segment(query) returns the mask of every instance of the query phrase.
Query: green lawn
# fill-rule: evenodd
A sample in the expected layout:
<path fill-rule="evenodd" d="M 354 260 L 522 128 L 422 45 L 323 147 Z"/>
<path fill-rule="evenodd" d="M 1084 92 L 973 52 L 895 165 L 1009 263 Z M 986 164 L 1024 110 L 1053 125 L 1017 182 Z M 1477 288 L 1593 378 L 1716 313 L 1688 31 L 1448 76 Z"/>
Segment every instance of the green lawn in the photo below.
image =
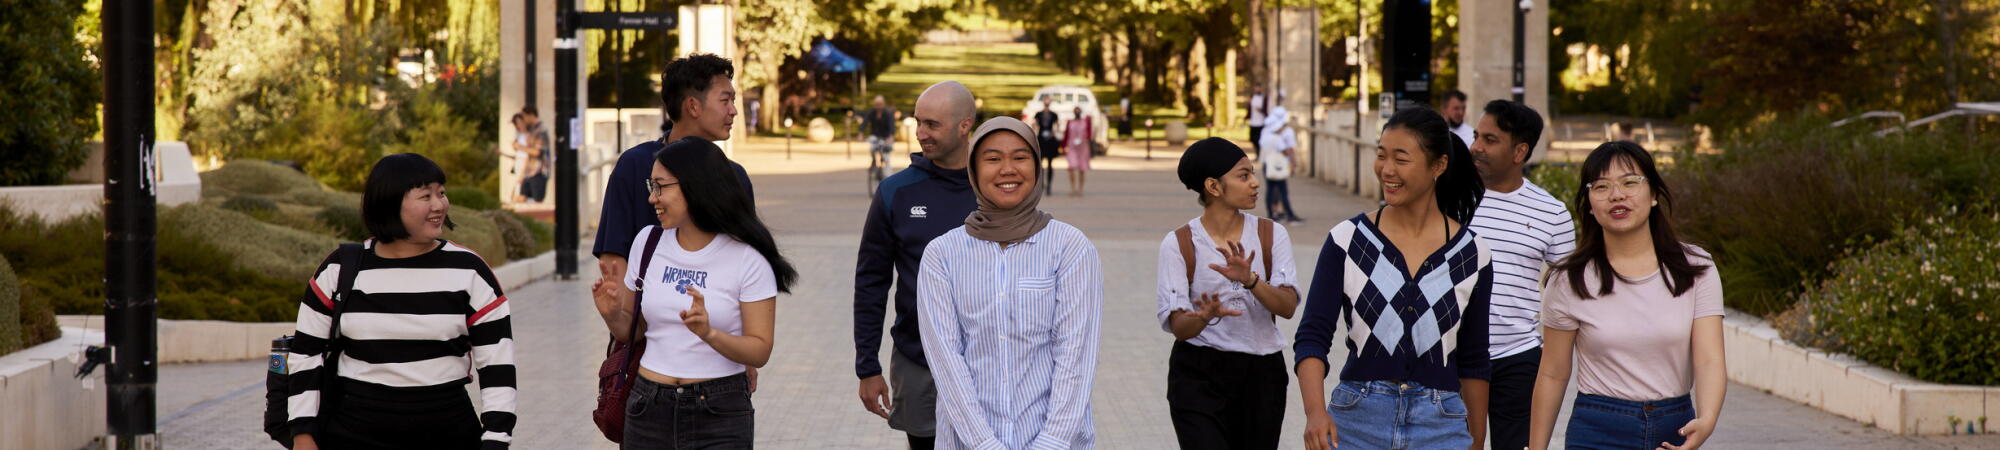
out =
<path fill-rule="evenodd" d="M 1100 107 L 1109 117 L 1117 114 L 1118 93 L 1113 85 L 1093 85 L 1088 75 L 1064 73 L 1052 63 L 1039 59 L 1031 42 L 982 45 L 945 45 L 921 44 L 915 47 L 913 56 L 885 72 L 868 85 L 869 91 L 863 98 L 881 95 L 899 110 L 907 113 L 912 111 L 917 96 L 929 85 L 946 80 L 954 80 L 964 84 L 984 102 L 982 110 L 988 117 L 999 115 L 1018 115 L 1037 90 L 1044 86 L 1061 84 L 1089 86 L 1100 102 Z M 1142 135 L 1143 119 L 1154 117 L 1157 127 L 1164 127 L 1167 120 L 1185 116 L 1185 109 L 1178 106 L 1135 104 L 1136 115 L 1135 132 Z M 800 119 L 795 125 L 794 135 L 803 135 L 809 117 Z M 1190 136 L 1208 136 L 1206 128 L 1190 127 Z M 1243 134 L 1238 128 L 1217 130 L 1229 135 Z M 839 125 L 837 114 L 827 114 L 827 119 Z"/>

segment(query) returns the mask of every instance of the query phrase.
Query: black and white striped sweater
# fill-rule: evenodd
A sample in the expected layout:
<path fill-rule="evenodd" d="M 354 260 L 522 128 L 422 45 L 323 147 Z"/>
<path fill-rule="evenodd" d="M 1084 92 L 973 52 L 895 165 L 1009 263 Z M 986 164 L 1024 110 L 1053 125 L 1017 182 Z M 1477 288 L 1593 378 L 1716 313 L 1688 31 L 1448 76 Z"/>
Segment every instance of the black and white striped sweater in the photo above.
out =
<path fill-rule="evenodd" d="M 480 388 L 484 448 L 503 448 L 508 445 L 515 422 L 516 380 L 509 308 L 495 275 L 479 255 L 447 240 L 431 252 L 409 258 L 387 259 L 376 256 L 371 239 L 350 293 L 344 296 L 339 341 L 342 351 L 337 369 L 346 390 L 382 393 L 437 394 L 439 390 L 463 391 L 463 386 L 476 380 Z M 297 335 L 289 359 L 290 393 L 287 416 L 294 433 L 315 433 L 321 400 L 319 375 L 333 311 L 333 291 L 339 285 L 340 261 L 337 252 L 326 259 L 312 275 L 298 314 Z"/>

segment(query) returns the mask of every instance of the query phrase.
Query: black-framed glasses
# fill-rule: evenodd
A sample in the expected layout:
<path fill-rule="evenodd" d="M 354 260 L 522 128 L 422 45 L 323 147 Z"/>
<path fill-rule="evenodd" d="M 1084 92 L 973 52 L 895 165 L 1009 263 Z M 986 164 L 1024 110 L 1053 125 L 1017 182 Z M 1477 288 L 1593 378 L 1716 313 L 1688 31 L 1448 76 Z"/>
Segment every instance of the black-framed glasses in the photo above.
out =
<path fill-rule="evenodd" d="M 672 186 L 680 184 L 679 182 L 665 183 L 663 184 L 659 183 L 654 179 L 645 179 L 645 185 L 649 196 L 653 195 L 657 195 L 660 190 Z"/>

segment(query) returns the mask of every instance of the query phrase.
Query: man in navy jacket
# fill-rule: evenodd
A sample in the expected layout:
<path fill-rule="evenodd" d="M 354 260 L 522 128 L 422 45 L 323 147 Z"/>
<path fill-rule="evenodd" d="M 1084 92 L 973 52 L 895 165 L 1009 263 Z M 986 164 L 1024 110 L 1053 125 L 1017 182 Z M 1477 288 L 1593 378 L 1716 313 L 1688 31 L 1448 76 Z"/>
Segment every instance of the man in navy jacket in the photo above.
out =
<path fill-rule="evenodd" d="M 912 449 L 930 449 L 935 439 L 935 391 L 919 332 L 916 295 L 919 266 L 925 249 L 932 239 L 963 225 L 964 219 L 978 207 L 965 171 L 968 160 L 968 138 L 974 126 L 975 98 L 962 84 L 948 80 L 929 87 L 916 101 L 917 136 L 923 154 L 911 156 L 911 166 L 883 180 L 869 209 L 860 245 L 855 278 L 854 317 L 859 396 L 867 410 L 887 419 L 891 428 L 906 432 Z M 895 323 L 889 330 L 894 343 L 887 383 L 878 356 L 891 283 L 895 284 Z"/>

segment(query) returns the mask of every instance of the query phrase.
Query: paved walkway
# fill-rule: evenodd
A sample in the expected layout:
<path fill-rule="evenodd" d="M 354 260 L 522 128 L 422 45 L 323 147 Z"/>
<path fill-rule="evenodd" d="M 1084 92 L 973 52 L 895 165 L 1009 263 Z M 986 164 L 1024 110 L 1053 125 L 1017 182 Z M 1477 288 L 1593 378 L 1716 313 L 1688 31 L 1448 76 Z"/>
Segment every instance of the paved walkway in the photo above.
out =
<path fill-rule="evenodd" d="M 778 345 L 756 396 L 759 446 L 782 449 L 902 449 L 903 438 L 859 405 L 852 371 L 851 282 L 858 233 L 866 203 L 861 168 L 865 159 L 844 159 L 840 144 L 795 145 L 793 159 L 786 161 L 781 141 L 758 140 L 736 155 L 755 176 L 762 209 L 788 257 L 802 270 L 801 284 L 780 301 Z M 1120 145 L 1112 156 L 1096 160 L 1087 198 L 1068 198 L 1066 180 L 1058 179 L 1057 194 L 1042 203 L 1059 219 L 1076 225 L 1095 240 L 1107 272 L 1101 356 L 1094 391 L 1095 423 L 1101 448 L 1174 448 L 1165 402 L 1166 358 L 1172 339 L 1153 322 L 1152 273 L 1158 242 L 1167 231 L 1197 213 L 1192 194 L 1180 187 L 1170 171 L 1179 152 L 1159 151 L 1151 162 L 1142 159 L 1140 149 Z M 587 417 L 594 404 L 594 374 L 607 338 L 586 294 L 595 270 L 586 270 L 582 280 L 543 280 L 509 293 L 513 303 L 521 390 L 517 447 L 532 449 L 614 448 L 600 437 Z M 172 365 L 161 368 L 161 438 L 166 448 L 276 448 L 256 430 L 262 408 L 261 362 Z M 2000 436 L 1918 438 L 1900 437 L 1732 383 L 1722 426 L 1710 448 L 1805 449 L 2000 448 Z M 1373 207 L 1373 202 L 1346 196 L 1318 183 L 1297 182 L 1293 201 L 1311 222 L 1291 228 L 1301 271 L 1309 273 L 1326 230 L 1336 221 Z M 1303 419 L 1295 396 L 1288 399 L 1283 448 L 1298 448 Z M 1280 321 L 1288 336 L 1298 322 Z"/>

